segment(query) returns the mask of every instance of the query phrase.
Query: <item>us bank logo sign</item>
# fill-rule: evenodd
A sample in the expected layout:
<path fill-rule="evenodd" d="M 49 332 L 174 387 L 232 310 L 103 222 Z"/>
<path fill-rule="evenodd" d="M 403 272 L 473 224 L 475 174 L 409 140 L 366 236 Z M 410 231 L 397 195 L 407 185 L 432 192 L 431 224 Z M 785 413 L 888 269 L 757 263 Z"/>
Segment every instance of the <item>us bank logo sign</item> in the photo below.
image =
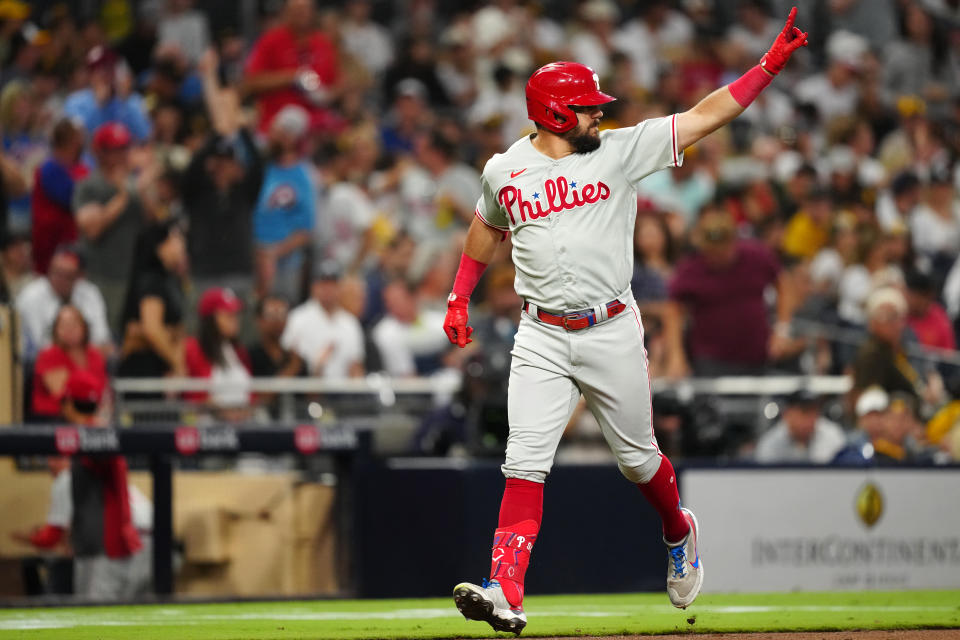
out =
<path fill-rule="evenodd" d="M 883 514 L 884 504 L 883 494 L 877 486 L 871 482 L 868 482 L 861 487 L 856 497 L 855 506 L 857 515 L 862 523 L 869 529 L 873 527 L 879 521 Z"/>
<path fill-rule="evenodd" d="M 716 592 L 757 591 L 960 588 L 960 510 L 953 506 L 960 491 L 960 469 L 753 469 L 690 469 L 680 479 L 683 503 L 694 508 L 701 523 L 711 534 L 699 541 L 701 554 L 711 559 L 711 578 L 705 587 Z"/>

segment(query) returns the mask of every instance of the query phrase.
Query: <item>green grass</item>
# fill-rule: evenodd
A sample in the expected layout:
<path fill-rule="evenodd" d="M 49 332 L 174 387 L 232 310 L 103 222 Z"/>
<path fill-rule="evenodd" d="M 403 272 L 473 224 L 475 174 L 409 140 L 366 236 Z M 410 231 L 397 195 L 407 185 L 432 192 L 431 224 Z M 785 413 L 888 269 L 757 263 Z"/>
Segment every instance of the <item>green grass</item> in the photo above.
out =
<path fill-rule="evenodd" d="M 451 598 L 429 599 L 257 603 L 0 610 L 0 638 L 22 638 L 26 640 L 114 640 L 133 638 L 140 640 L 252 640 L 488 637 L 493 635 L 487 624 L 464 620 L 454 609 Z M 701 632 L 929 628 L 960 628 L 960 590 L 887 592 L 703 595 L 687 612 L 671 608 L 664 594 L 529 596 L 524 603 L 530 620 L 523 636 L 574 635 L 651 634 L 684 631 Z"/>

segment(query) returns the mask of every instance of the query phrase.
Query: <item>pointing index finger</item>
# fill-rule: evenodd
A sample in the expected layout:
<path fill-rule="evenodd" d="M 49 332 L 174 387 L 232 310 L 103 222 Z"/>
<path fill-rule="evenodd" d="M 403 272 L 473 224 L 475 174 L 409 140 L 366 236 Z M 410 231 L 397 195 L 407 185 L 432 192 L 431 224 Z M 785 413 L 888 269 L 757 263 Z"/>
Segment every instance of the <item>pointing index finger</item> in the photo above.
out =
<path fill-rule="evenodd" d="M 788 35 L 792 33 L 792 30 L 797 12 L 797 8 L 795 5 L 791 10 L 788 16 L 783 32 L 784 35 Z"/>

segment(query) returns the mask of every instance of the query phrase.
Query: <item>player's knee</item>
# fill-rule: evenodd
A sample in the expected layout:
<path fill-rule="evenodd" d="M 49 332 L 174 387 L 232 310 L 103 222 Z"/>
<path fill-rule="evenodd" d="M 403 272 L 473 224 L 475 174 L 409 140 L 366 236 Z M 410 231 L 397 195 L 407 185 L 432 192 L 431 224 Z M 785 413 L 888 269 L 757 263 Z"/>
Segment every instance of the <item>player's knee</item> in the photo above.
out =
<path fill-rule="evenodd" d="M 645 484 L 650 482 L 659 468 L 661 461 L 661 457 L 655 453 L 646 457 L 638 463 L 625 464 L 622 460 L 618 465 L 623 476 L 633 483 Z"/>

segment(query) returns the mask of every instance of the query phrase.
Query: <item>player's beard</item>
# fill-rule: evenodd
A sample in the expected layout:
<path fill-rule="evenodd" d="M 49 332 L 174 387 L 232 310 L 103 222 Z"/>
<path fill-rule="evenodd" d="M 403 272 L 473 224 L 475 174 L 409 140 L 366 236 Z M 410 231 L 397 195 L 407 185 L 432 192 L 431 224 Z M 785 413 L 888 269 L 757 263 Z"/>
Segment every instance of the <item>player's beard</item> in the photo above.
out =
<path fill-rule="evenodd" d="M 584 154 L 592 152 L 599 148 L 601 142 L 598 131 L 593 131 L 593 125 L 585 128 L 579 125 L 565 135 L 567 140 L 573 149 L 574 153 L 580 154 Z"/>

